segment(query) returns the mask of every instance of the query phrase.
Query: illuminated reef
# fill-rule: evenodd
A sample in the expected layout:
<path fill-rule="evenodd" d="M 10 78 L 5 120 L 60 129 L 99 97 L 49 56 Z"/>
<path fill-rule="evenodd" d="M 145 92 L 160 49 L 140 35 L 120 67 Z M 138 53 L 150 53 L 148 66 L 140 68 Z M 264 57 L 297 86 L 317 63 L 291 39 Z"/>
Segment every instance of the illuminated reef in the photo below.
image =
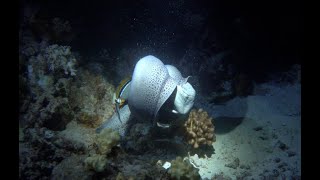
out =
<path fill-rule="evenodd" d="M 217 140 L 216 139 L 214 132 L 214 128 L 215 128 L 212 123 L 212 118 L 208 116 L 208 113 L 202 109 L 201 109 L 196 110 L 194 109 L 190 112 L 188 120 L 185 122 L 184 126 L 186 129 L 187 136 L 186 137 L 188 141 L 189 144 L 193 146 L 193 148 L 198 148 L 201 144 L 205 144 L 210 145 Z"/>

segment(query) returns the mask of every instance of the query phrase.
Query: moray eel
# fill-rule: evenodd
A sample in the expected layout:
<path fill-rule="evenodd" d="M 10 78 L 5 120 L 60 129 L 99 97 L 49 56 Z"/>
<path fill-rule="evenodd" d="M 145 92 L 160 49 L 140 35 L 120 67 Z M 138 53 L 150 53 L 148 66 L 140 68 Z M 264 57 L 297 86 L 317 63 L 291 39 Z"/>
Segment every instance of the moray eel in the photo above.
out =
<path fill-rule="evenodd" d="M 113 116 L 104 123 L 99 127 L 96 129 L 96 133 L 100 133 L 104 128 L 110 128 L 119 132 L 119 133 L 122 138 L 125 134 L 125 133 L 129 119 L 130 119 L 130 115 L 131 113 L 129 108 L 128 105 L 124 105 L 120 110 L 119 108 L 119 112 L 121 115 L 122 119 L 121 123 L 119 122 L 117 113 L 114 113 Z"/>
<path fill-rule="evenodd" d="M 124 85 L 125 89 L 123 96 L 119 93 L 116 97 L 127 99 L 127 105 L 121 106 L 119 101 L 117 112 L 108 120 L 96 130 L 98 134 L 103 128 L 111 128 L 119 131 L 120 135 L 124 137 L 128 121 L 133 116 L 138 119 L 152 123 L 154 125 L 165 127 L 169 127 L 169 125 L 161 123 L 157 121 L 157 115 L 160 109 L 176 89 L 176 93 L 174 99 L 174 109 L 168 113 L 183 114 L 188 113 L 192 106 L 196 93 L 192 86 L 187 81 L 189 77 L 183 78 L 179 70 L 175 67 L 171 65 L 164 65 L 162 61 L 152 55 L 148 55 L 139 60 L 135 66 L 131 81 Z"/>

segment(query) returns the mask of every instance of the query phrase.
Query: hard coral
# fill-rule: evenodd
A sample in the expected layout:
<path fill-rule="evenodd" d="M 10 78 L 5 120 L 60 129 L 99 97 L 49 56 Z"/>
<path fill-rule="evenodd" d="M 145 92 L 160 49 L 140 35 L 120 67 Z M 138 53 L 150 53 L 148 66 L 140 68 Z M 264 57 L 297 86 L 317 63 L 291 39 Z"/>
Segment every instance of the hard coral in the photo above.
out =
<path fill-rule="evenodd" d="M 116 146 L 119 142 L 120 140 L 120 136 L 118 132 L 108 128 L 107 128 L 103 130 L 102 131 L 98 136 L 97 138 L 97 142 L 99 150 L 99 154 L 109 154 L 107 153 L 111 152 L 112 147 Z"/>
<path fill-rule="evenodd" d="M 88 127 L 93 128 L 99 125 L 102 121 L 102 119 L 103 117 L 93 113 L 80 112 L 78 115 L 78 119 L 76 120 L 82 124 L 83 124 Z"/>
<path fill-rule="evenodd" d="M 23 111 L 26 113 L 21 116 L 24 122 L 25 123 L 32 127 L 36 126 L 43 126 L 53 130 L 61 130 L 65 129 L 66 124 L 70 122 L 74 118 L 74 114 L 70 106 L 69 95 L 72 94 L 70 90 L 70 86 L 74 78 L 76 70 L 75 65 L 77 62 L 69 46 L 62 46 L 56 45 L 45 46 L 41 46 L 37 49 L 37 53 L 29 57 L 21 52 L 21 56 L 27 59 L 24 69 L 22 73 L 27 76 L 21 79 L 25 81 L 22 87 L 26 87 L 23 96 L 27 99 L 21 99 L 21 104 L 25 104 Z"/>
<path fill-rule="evenodd" d="M 93 170 L 97 172 L 101 172 L 105 169 L 107 164 L 107 160 L 105 156 L 103 155 L 98 154 L 94 154 L 91 156 L 86 158 L 84 162 L 85 162 L 85 167 L 86 165 L 87 169 Z"/>
<path fill-rule="evenodd" d="M 212 123 L 212 118 L 208 116 L 208 113 L 202 109 L 197 110 L 193 109 L 190 113 L 188 119 L 185 123 L 184 126 L 186 129 L 188 143 L 192 145 L 194 149 L 195 148 L 198 148 L 200 144 L 204 144 L 211 145 L 216 140 L 214 132 L 214 127 Z"/>
<path fill-rule="evenodd" d="M 102 75 L 98 75 L 90 72 L 81 68 L 78 69 L 79 75 L 75 79 L 74 83 L 70 87 L 72 94 L 70 94 L 70 105 L 72 109 L 76 110 L 75 118 L 77 122 L 83 125 L 91 128 L 96 127 L 100 125 L 104 119 L 108 119 L 112 116 L 113 112 L 112 105 L 112 98 L 114 90 L 113 85 L 109 83 Z"/>
<path fill-rule="evenodd" d="M 98 150 L 97 152 L 92 154 L 84 160 L 85 165 L 87 169 L 93 170 L 97 172 L 101 172 L 104 171 L 107 165 L 107 156 L 111 151 L 112 147 L 116 146 L 119 143 L 120 139 L 120 135 L 115 131 L 111 129 L 107 128 L 106 127 L 97 137 L 97 142 Z"/>
<path fill-rule="evenodd" d="M 183 179 L 196 180 L 200 179 L 200 176 L 198 172 L 198 169 L 195 169 L 189 162 L 183 161 L 183 159 L 182 158 L 178 156 L 175 160 L 171 161 L 171 167 L 168 172 L 170 175 L 172 179 L 181 180 Z"/>

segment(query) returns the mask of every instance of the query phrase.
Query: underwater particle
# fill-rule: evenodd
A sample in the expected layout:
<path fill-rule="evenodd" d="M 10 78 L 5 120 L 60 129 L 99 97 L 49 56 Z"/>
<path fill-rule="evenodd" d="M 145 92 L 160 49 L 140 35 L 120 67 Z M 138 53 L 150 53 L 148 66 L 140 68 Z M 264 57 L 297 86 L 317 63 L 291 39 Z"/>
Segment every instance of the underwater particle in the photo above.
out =
<path fill-rule="evenodd" d="M 194 148 L 198 148 L 201 144 L 205 144 L 210 145 L 217 140 L 216 139 L 214 132 L 215 127 L 212 123 L 212 118 L 208 116 L 208 113 L 202 109 L 198 109 L 198 110 L 193 109 L 190 113 L 188 119 L 185 123 L 184 125 L 186 132 L 186 137 L 189 144 Z"/>
<path fill-rule="evenodd" d="M 198 172 L 199 170 L 193 167 L 188 161 L 184 161 L 179 155 L 176 159 L 171 161 L 171 167 L 168 172 L 169 173 L 171 178 L 177 180 L 187 179 L 192 180 L 199 180 L 200 178 L 200 176 Z"/>

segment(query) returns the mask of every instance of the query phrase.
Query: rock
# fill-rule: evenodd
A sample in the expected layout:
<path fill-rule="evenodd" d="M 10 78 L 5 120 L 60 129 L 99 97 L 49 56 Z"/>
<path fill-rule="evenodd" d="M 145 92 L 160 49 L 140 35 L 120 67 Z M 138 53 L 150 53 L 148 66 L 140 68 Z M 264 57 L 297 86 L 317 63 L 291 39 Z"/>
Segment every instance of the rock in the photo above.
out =
<path fill-rule="evenodd" d="M 250 166 L 245 164 L 241 164 L 240 167 L 241 169 L 245 169 L 249 170 L 251 167 Z"/>
<path fill-rule="evenodd" d="M 280 174 L 278 170 L 277 169 L 273 169 L 272 173 L 273 171 L 273 176 L 276 177 L 278 177 Z"/>
<path fill-rule="evenodd" d="M 266 136 L 260 136 L 258 137 L 262 140 L 267 140 L 270 139 Z"/>
<path fill-rule="evenodd" d="M 274 162 L 278 163 L 282 160 L 280 158 L 276 157 L 274 160 Z"/>
<path fill-rule="evenodd" d="M 84 166 L 83 162 L 85 158 L 85 155 L 79 155 L 81 156 L 75 155 L 73 155 L 69 157 L 60 162 L 57 166 L 54 167 L 52 171 L 51 179 L 77 179 L 82 180 L 91 179 L 93 174 L 93 172 L 89 171 L 86 170 Z"/>
<path fill-rule="evenodd" d="M 52 138 L 54 136 L 54 132 L 50 130 L 46 130 L 44 133 L 44 138 L 48 140 Z"/>
<path fill-rule="evenodd" d="M 233 162 L 226 164 L 225 163 L 225 167 L 227 167 L 235 169 L 238 167 L 239 167 L 240 162 L 239 158 L 235 158 L 233 161 Z"/>
<path fill-rule="evenodd" d="M 258 126 L 254 128 L 253 129 L 253 130 L 258 131 L 262 130 L 264 128 L 262 126 Z"/>
<path fill-rule="evenodd" d="M 284 143 L 280 141 L 276 142 L 280 145 L 277 146 L 282 150 L 284 151 L 290 148 Z"/>
<path fill-rule="evenodd" d="M 274 139 L 278 139 L 278 135 L 274 133 L 272 133 L 272 138 Z"/>
<path fill-rule="evenodd" d="M 251 173 L 247 171 L 244 171 L 242 172 L 238 175 L 237 174 L 236 179 L 246 179 L 246 177 L 253 175 Z"/>
<path fill-rule="evenodd" d="M 225 173 L 221 172 L 218 174 L 214 174 L 216 175 L 212 176 L 211 180 L 232 180 L 232 178 L 228 176 L 224 175 L 224 174 Z"/>
<path fill-rule="evenodd" d="M 287 165 L 288 167 L 287 163 L 283 162 L 278 165 L 278 170 L 279 168 L 281 172 L 285 172 L 287 169 Z"/>
<path fill-rule="evenodd" d="M 296 155 L 297 154 L 293 151 L 287 151 L 288 157 L 291 157 Z"/>

